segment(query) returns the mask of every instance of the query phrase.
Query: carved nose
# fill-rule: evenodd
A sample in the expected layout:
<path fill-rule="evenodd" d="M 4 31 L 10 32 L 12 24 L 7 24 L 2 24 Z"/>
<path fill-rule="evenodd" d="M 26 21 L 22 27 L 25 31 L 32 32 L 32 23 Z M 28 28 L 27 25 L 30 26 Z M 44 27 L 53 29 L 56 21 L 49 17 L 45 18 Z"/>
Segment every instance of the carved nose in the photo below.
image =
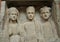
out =
<path fill-rule="evenodd" d="M 31 14 L 30 17 L 32 17 Z"/>
<path fill-rule="evenodd" d="M 16 16 L 12 17 L 15 18 L 15 17 Z"/>
<path fill-rule="evenodd" d="M 47 15 L 44 16 L 47 17 Z"/>

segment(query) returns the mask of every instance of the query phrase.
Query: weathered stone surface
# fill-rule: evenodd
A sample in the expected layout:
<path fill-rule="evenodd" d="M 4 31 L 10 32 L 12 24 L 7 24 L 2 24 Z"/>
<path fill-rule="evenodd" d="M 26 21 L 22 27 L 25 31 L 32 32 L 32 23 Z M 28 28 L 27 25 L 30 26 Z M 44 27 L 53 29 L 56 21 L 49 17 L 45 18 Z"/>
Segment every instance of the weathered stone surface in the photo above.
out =
<path fill-rule="evenodd" d="M 4 21 L 5 9 L 5 4 L 6 6 L 5 1 L 1 1 L 1 7 L 0 18 L 0 42 L 4 42 L 5 41 L 4 38 L 5 40 L 4 35 L 2 31 L 2 30 L 4 26 L 3 23 L 4 25 Z"/>
<path fill-rule="evenodd" d="M 56 13 L 57 15 L 57 19 L 58 29 L 59 37 L 60 35 L 60 10 L 59 3 L 60 3 L 59 1 L 56 5 L 57 9 L 56 7 L 57 11 Z"/>
<path fill-rule="evenodd" d="M 1 8 L 0 19 L 0 32 L 2 30 L 3 26 L 4 19 L 5 11 L 6 4 L 5 3 L 7 2 L 3 1 L 1 3 Z"/>
<path fill-rule="evenodd" d="M 10 42 L 20 42 L 20 36 L 18 35 L 12 35 L 10 38 Z"/>
<path fill-rule="evenodd" d="M 35 9 L 32 8 L 32 9 L 31 8 L 29 9 L 29 13 L 27 9 L 27 14 L 26 15 L 28 16 L 28 19 L 25 18 L 26 16 L 24 16 L 26 14 L 23 12 L 21 13 L 21 18 L 20 18 L 21 20 L 19 20 L 20 21 L 20 24 L 18 24 L 19 22 L 18 23 L 15 23 L 16 21 L 13 22 L 11 20 L 10 23 L 8 23 L 9 21 L 5 23 L 8 23 L 8 24 L 5 24 L 5 25 L 8 25 L 5 27 L 5 33 L 4 32 L 1 32 L 0 34 L 1 34 L 0 36 L 1 36 L 0 39 L 1 42 L 9 42 L 9 38 L 10 38 L 10 40 L 11 42 L 20 42 L 21 39 L 21 42 L 59 42 L 59 39 L 57 39 L 58 37 L 57 37 L 57 33 L 56 33 L 57 32 L 55 28 L 55 25 L 53 21 L 51 21 L 52 19 L 50 19 L 50 21 L 43 22 L 43 19 L 41 23 L 40 15 L 38 15 L 39 13 L 36 13 L 37 16 L 36 17 L 33 16 L 35 15 Z M 3 15 L 0 14 L 1 17 L 1 20 L 3 20 L 4 14 L 5 14 L 5 7 L 4 6 L 6 5 L 2 5 L 1 12 Z M 12 18 L 13 16 L 10 17 L 10 20 L 12 18 L 13 21 L 15 18 Z M 30 18 L 30 14 L 32 14 Z M 59 17 L 58 17 L 58 20 L 59 20 Z M 24 11 L 24 9 L 22 9 Z M 29 15 L 27 15 L 28 13 Z M 36 19 L 35 21 L 34 19 Z M 27 21 L 25 22 L 25 20 Z M 21 25 L 21 23 L 23 24 Z M 19 25 L 18 27 L 17 25 Z M 1 25 L 0 27 L 2 27 Z M 10 37 L 8 37 L 9 35 Z M 10 12 L 12 14 L 11 12 L 13 11 Z M 57 12 L 59 12 L 57 11 Z M 22 14 L 22 13 L 24 13 Z M 48 15 L 49 16 L 49 14 Z M 47 18 L 48 19 L 48 17 Z M 33 18 L 35 18 L 33 19 Z M 28 20 L 28 19 L 30 19 Z M 33 20 L 31 21 L 31 20 Z M 1 28 L 1 29 L 3 29 Z M 7 30 L 7 29 L 9 29 Z M 9 32 L 7 33 L 7 32 Z M 5 34 L 7 34 L 5 35 Z M 13 35 L 11 36 L 11 35 Z M 20 38 L 20 37 L 22 37 Z M 4 3 L 5 4 L 5 3 Z M 3 7 L 4 7 L 4 8 Z M 30 9 L 31 9 L 31 10 Z M 24 15 L 23 15 L 24 14 Z M 59 15 L 58 15 L 59 16 Z M 8 18 L 8 17 L 7 17 Z M 45 18 L 46 19 L 46 18 Z M 22 21 L 21 20 L 22 20 Z M 3 21 L 2 21 L 3 22 Z M 15 23 L 15 24 L 14 23 Z M 16 40 L 16 41 L 15 41 Z"/>

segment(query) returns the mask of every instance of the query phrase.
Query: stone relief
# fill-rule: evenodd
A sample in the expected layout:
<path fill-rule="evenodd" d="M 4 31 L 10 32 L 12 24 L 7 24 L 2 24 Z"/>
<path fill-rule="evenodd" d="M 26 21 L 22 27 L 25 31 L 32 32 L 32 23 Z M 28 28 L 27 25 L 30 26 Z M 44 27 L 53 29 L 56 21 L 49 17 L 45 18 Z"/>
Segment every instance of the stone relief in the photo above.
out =
<path fill-rule="evenodd" d="M 19 23 L 18 18 L 19 18 L 19 14 L 20 14 L 18 10 L 14 7 L 9 8 L 8 11 L 8 15 L 6 24 L 4 28 L 4 31 L 3 31 L 5 35 L 5 37 L 7 37 L 8 42 L 54 42 L 57 38 L 58 40 L 58 37 L 55 24 L 54 23 L 50 18 L 51 16 L 51 11 L 50 13 L 51 8 L 46 6 L 45 6 L 41 8 L 40 9 L 40 15 L 39 13 L 41 20 L 41 21 L 36 20 L 35 17 L 36 14 L 35 11 L 36 13 L 35 8 L 34 6 L 30 6 L 28 7 L 27 7 L 26 11 L 26 15 L 25 13 L 27 21 L 24 23 Z M 24 18 L 24 17 L 23 16 L 23 18 Z"/>
<path fill-rule="evenodd" d="M 40 15 L 42 19 L 41 18 L 41 22 L 42 32 L 46 41 L 47 41 L 47 40 L 51 42 L 56 40 L 58 37 L 55 24 L 54 23 L 52 20 L 51 18 L 50 20 L 51 12 L 50 13 L 51 8 L 49 7 L 45 6 L 41 8 L 40 11 Z"/>
<path fill-rule="evenodd" d="M 9 15 L 8 19 L 7 26 L 4 31 L 6 33 L 7 31 L 8 35 L 7 33 L 9 40 L 9 42 L 20 42 L 20 35 L 18 29 L 18 19 L 19 11 L 14 7 L 12 7 L 8 9 L 8 17 Z"/>

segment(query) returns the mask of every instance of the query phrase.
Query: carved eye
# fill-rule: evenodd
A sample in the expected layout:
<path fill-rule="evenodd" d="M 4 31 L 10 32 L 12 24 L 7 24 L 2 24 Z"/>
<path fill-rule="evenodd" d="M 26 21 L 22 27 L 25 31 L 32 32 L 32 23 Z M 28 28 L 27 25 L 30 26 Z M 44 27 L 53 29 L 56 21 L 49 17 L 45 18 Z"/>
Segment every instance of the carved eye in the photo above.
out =
<path fill-rule="evenodd" d="M 12 15 L 14 15 L 13 12 Z"/>
<path fill-rule="evenodd" d="M 30 12 L 27 13 L 30 14 Z"/>
<path fill-rule="evenodd" d="M 34 14 L 32 11 L 31 14 Z"/>
<path fill-rule="evenodd" d="M 47 12 L 45 13 L 50 13 L 48 12 Z"/>
<path fill-rule="evenodd" d="M 16 12 L 15 15 L 17 15 Z"/>

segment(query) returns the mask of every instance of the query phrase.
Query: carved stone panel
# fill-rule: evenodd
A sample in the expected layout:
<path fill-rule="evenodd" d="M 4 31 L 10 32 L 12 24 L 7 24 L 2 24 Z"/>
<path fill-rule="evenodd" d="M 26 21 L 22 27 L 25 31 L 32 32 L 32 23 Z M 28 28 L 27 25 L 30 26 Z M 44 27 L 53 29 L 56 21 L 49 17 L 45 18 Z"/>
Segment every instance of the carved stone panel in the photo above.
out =
<path fill-rule="evenodd" d="M 53 8 L 52 7 L 52 3 L 54 2 L 50 1 L 52 2 L 48 1 L 5 1 L 7 2 L 3 1 L 2 2 L 1 10 L 0 19 L 1 17 L 0 22 L 0 31 L 2 31 L 0 37 L 1 35 L 1 42 L 5 42 L 3 41 L 8 42 L 59 42 L 58 31 L 57 32 L 58 28 L 57 30 L 58 27 L 56 23 L 60 22 L 59 21 L 60 17 L 59 16 L 59 10 L 57 10 L 57 14 L 55 15 L 53 12 L 52 14 L 52 10 L 54 12 Z M 58 9 L 57 5 L 58 6 L 57 4 L 55 8 Z M 54 15 L 55 16 L 57 17 L 55 18 Z M 59 19 L 55 19 L 57 18 L 58 18 Z M 58 22 L 56 21 L 58 20 Z M 3 28 L 3 32 L 2 30 Z"/>

